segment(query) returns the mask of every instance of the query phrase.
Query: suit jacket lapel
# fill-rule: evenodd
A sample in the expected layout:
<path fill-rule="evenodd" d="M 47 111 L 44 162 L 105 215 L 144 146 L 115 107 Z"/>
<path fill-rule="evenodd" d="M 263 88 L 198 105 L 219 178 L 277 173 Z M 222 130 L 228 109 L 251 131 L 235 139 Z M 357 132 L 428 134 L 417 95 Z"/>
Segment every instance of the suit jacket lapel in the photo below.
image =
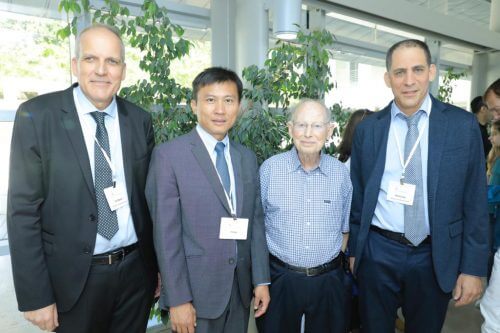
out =
<path fill-rule="evenodd" d="M 377 120 L 375 123 L 373 135 L 373 151 L 375 155 L 375 163 L 369 182 L 373 184 L 367 185 L 366 189 L 373 189 L 374 191 L 373 196 L 375 205 L 378 198 L 378 192 L 379 194 L 381 180 L 384 172 L 385 166 L 387 146 L 390 125 L 391 121 L 390 104 L 378 114 L 376 114 Z"/>
<path fill-rule="evenodd" d="M 432 214 L 434 207 L 439 176 L 440 163 L 445 140 L 447 135 L 448 119 L 445 114 L 445 105 L 431 96 L 432 102 L 432 108 L 429 120 L 428 154 L 427 186 L 429 210 L 429 222 L 432 223 Z"/>
<path fill-rule="evenodd" d="M 230 213 L 230 208 L 228 204 L 224 190 L 218 175 L 207 150 L 201 139 L 194 128 L 189 134 L 191 138 L 192 151 L 200 167 L 204 173 L 207 179 L 211 185 L 216 195 L 224 206 L 228 213 Z"/>
<path fill-rule="evenodd" d="M 133 184 L 132 179 L 132 168 L 133 158 L 132 154 L 131 125 L 131 120 L 128 111 L 125 106 L 121 99 L 117 97 L 117 110 L 119 115 L 120 137 L 122 146 L 122 150 L 124 169 L 128 198 L 130 203 Z"/>
<path fill-rule="evenodd" d="M 86 147 L 82 129 L 78 116 L 73 96 L 73 88 L 77 86 L 75 84 L 64 92 L 61 113 L 61 118 L 62 124 L 65 129 L 80 166 L 84 179 L 92 198 L 95 200 L 95 196 L 93 180 L 88 156 L 88 152 Z"/>
<path fill-rule="evenodd" d="M 232 141 L 230 144 L 230 150 L 231 158 L 233 169 L 235 181 L 236 200 L 237 206 L 236 212 L 239 217 L 242 211 L 244 198 L 243 197 L 244 190 L 243 188 L 242 167 L 241 154 Z"/>

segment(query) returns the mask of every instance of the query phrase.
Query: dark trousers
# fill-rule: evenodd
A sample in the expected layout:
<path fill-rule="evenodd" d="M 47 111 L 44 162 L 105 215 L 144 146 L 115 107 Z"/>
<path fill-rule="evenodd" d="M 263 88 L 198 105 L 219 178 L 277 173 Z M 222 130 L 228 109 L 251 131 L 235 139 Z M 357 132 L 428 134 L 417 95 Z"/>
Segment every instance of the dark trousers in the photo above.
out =
<path fill-rule="evenodd" d="M 233 283 L 230 299 L 228 304 L 221 316 L 215 319 L 211 319 L 197 318 L 197 322 L 196 333 L 247 333 L 248 328 L 249 314 L 250 309 L 244 306 L 241 299 L 235 271 L 235 276 Z"/>
<path fill-rule="evenodd" d="M 265 316 L 257 319 L 257 326 L 260 333 L 300 333 L 302 315 L 305 314 L 305 333 L 319 332 L 324 333 L 344 333 L 346 320 L 344 310 L 345 298 L 347 293 L 344 287 L 345 273 L 341 267 L 317 276 L 309 277 L 302 273 L 294 272 L 271 261 L 270 265 L 271 277 L 270 293 L 271 301 Z"/>
<path fill-rule="evenodd" d="M 75 305 L 70 311 L 58 314 L 59 322 L 59 327 L 56 331 L 62 333 L 124 333 L 136 333 L 145 332 L 148 319 L 153 300 L 153 296 L 156 285 L 157 277 L 155 272 L 146 269 L 139 255 L 139 250 L 135 250 L 126 256 L 122 261 L 108 265 L 92 265 L 83 292 Z"/>
<path fill-rule="evenodd" d="M 437 282 L 432 263 L 431 244 L 422 244 L 418 247 L 410 247 L 389 239 L 374 231 L 370 231 L 361 261 L 357 273 L 357 277 L 360 293 L 359 297 L 361 317 L 363 332 L 370 333 L 386 333 L 395 331 L 396 310 L 401 306 L 405 319 L 405 333 L 439 333 L 443 325 L 451 294 L 442 291 Z"/>

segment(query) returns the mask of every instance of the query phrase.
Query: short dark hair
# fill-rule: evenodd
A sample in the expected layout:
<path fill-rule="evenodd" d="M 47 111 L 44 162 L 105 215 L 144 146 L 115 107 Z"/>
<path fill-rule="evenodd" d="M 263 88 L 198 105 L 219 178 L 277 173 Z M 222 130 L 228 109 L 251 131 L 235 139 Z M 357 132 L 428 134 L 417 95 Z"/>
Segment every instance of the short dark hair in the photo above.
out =
<path fill-rule="evenodd" d="M 406 39 L 396 43 L 390 47 L 386 55 L 386 68 L 388 72 L 392 65 L 392 56 L 395 50 L 403 47 L 407 48 L 411 47 L 415 47 L 419 48 L 423 50 L 426 58 L 427 65 L 431 66 L 431 56 L 430 51 L 426 43 L 416 39 Z"/>
<path fill-rule="evenodd" d="M 205 86 L 215 83 L 232 82 L 236 84 L 238 92 L 238 101 L 241 101 L 242 97 L 243 85 L 241 80 L 235 72 L 231 70 L 225 68 L 219 67 L 211 67 L 204 70 L 196 76 L 192 83 L 192 98 L 195 102 L 197 99 L 197 94 L 199 90 Z"/>
<path fill-rule="evenodd" d="M 473 114 L 477 114 L 485 104 L 484 104 L 482 96 L 477 96 L 471 101 L 470 105 L 471 111 Z"/>
<path fill-rule="evenodd" d="M 486 99 L 486 96 L 491 92 L 492 92 L 498 97 L 500 97 L 500 78 L 499 78 L 491 84 L 487 89 L 484 94 L 484 97 L 482 98 Z"/>

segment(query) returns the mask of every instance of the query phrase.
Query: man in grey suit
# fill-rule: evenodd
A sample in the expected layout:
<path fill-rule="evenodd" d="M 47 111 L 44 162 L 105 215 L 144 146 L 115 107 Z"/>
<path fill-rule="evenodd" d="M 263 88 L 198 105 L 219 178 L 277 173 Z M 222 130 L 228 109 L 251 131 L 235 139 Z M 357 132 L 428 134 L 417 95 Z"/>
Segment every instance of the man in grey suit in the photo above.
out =
<path fill-rule="evenodd" d="M 177 332 L 211 332 L 246 333 L 253 288 L 255 298 L 254 305 L 257 317 L 265 313 L 270 299 L 267 285 L 270 281 L 267 245 L 265 237 L 259 186 L 258 166 L 254 153 L 229 139 L 227 134 L 234 124 L 239 113 L 242 90 L 242 82 L 234 72 L 222 68 L 215 67 L 204 70 L 193 80 L 193 99 L 190 106 L 197 117 L 198 125 L 191 132 L 161 145 L 154 150 L 146 187 L 146 195 L 153 221 L 155 246 L 162 279 L 162 307 L 168 307 L 173 330 Z"/>

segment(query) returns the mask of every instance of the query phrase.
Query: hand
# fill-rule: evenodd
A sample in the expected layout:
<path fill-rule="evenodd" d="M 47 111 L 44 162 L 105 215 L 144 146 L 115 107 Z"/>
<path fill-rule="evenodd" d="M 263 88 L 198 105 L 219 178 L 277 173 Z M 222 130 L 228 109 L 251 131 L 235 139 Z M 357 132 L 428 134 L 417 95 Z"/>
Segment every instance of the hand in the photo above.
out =
<path fill-rule="evenodd" d="M 263 315 L 267 310 L 270 300 L 269 288 L 268 285 L 259 285 L 254 288 L 254 302 L 255 318 L 257 318 Z"/>
<path fill-rule="evenodd" d="M 455 307 L 466 305 L 475 301 L 481 296 L 483 289 L 482 282 L 480 277 L 464 274 L 460 274 L 457 280 L 456 285 L 453 291 L 453 298 L 455 301 Z"/>
<path fill-rule="evenodd" d="M 29 311 L 24 312 L 25 319 L 29 321 L 33 324 L 37 326 L 42 330 L 51 332 L 55 330 L 55 328 L 59 326 L 58 320 L 58 316 L 56 304 L 55 303 L 50 305 L 43 308 L 37 310 Z"/>
<path fill-rule="evenodd" d="M 178 306 L 170 307 L 169 311 L 171 323 L 172 331 L 178 333 L 194 333 L 196 325 L 196 313 L 195 309 L 190 301 L 189 303 L 185 303 Z"/>
<path fill-rule="evenodd" d="M 354 275 L 354 269 L 355 261 L 355 257 L 349 257 L 349 265 L 351 273 Z"/>
<path fill-rule="evenodd" d="M 158 273 L 158 277 L 157 286 L 154 293 L 154 298 L 156 299 L 160 297 L 161 291 L 161 278 L 160 273 Z"/>

